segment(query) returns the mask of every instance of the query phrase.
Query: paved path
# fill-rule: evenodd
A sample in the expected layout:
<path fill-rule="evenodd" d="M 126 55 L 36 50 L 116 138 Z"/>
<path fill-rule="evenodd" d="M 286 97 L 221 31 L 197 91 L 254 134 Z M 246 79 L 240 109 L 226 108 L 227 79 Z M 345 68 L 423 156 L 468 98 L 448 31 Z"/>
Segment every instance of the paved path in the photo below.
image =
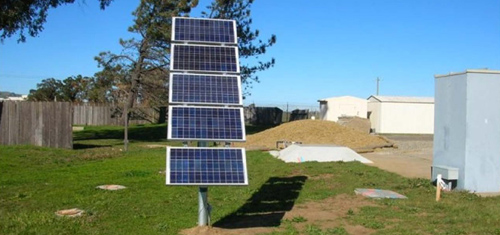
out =
<path fill-rule="evenodd" d="M 381 169 L 396 173 L 403 176 L 411 178 L 423 178 L 430 179 L 431 174 L 432 156 L 432 151 L 414 151 L 410 152 L 406 151 L 393 151 L 382 150 L 371 153 L 360 154 L 364 157 L 372 161 L 374 164 L 367 164 L 372 165 L 377 167 Z"/>
<path fill-rule="evenodd" d="M 369 164 L 377 167 L 381 169 L 396 173 L 403 176 L 411 178 L 423 178 L 430 179 L 431 175 L 432 155 L 432 136 L 422 136 L 418 135 L 414 136 L 386 136 L 391 140 L 395 142 L 399 147 L 398 149 L 386 149 L 378 150 L 372 153 L 360 154 L 364 157 L 374 162 L 373 164 Z"/>

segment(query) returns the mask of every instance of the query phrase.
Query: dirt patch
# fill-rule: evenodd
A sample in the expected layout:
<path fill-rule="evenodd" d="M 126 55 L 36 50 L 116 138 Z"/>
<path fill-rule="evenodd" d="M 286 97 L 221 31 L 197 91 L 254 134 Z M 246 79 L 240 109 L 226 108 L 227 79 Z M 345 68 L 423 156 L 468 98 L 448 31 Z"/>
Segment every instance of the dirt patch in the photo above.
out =
<path fill-rule="evenodd" d="M 151 148 L 166 148 L 167 145 L 155 144 L 148 144 L 143 146 L 146 146 L 144 147 Z"/>
<path fill-rule="evenodd" d="M 268 233 L 272 232 L 275 229 L 267 228 L 256 228 L 234 229 L 225 229 L 221 228 L 204 226 L 205 227 L 195 227 L 181 231 L 181 234 L 188 235 L 209 235 L 213 234 L 228 235 L 233 235 L 246 234 L 251 235 L 255 234 Z"/>
<path fill-rule="evenodd" d="M 309 202 L 297 205 L 291 210 L 285 213 L 283 220 L 293 221 L 296 218 L 303 218 L 305 222 L 292 222 L 292 224 L 301 234 L 305 230 L 307 225 L 313 224 L 322 229 L 327 229 L 331 228 L 342 227 L 350 234 L 370 234 L 376 231 L 359 225 L 352 225 L 347 222 L 345 218 L 351 210 L 353 213 L 357 213 L 361 207 L 368 206 L 376 206 L 376 204 L 360 196 L 346 195 L 338 195 L 338 196 L 315 202 Z M 270 233 L 277 230 L 283 230 L 283 227 L 255 227 L 232 229 L 227 229 L 215 227 L 195 227 L 181 231 L 182 234 L 189 235 L 193 235 L 198 234 L 202 235 L 217 234 L 225 235 L 248 234 Z"/>
<path fill-rule="evenodd" d="M 285 214 L 284 219 L 293 220 L 293 218 L 304 217 L 307 221 L 303 223 L 297 223 L 295 227 L 300 231 L 304 230 L 308 224 L 313 224 L 317 225 L 322 229 L 327 229 L 341 226 L 350 234 L 369 234 L 375 231 L 359 225 L 350 225 L 345 221 L 344 217 L 348 216 L 349 210 L 353 213 L 357 213 L 360 207 L 367 206 L 375 206 L 374 203 L 359 196 L 340 195 L 333 198 L 328 198 L 322 201 L 316 202 L 309 202 L 298 206 Z"/>
<path fill-rule="evenodd" d="M 330 179 L 334 177 L 334 175 L 332 174 L 320 174 L 322 175 L 312 176 L 308 176 L 308 179 L 313 180 L 321 180 Z"/>
<path fill-rule="evenodd" d="M 431 170 L 433 151 L 433 139 L 432 135 L 389 135 L 388 138 L 399 147 L 396 149 L 380 149 L 374 152 L 361 154 L 363 157 L 367 158 L 373 162 L 372 166 L 375 166 L 381 169 L 395 173 L 405 177 L 414 178 L 423 178 L 430 179 L 431 175 Z"/>
<path fill-rule="evenodd" d="M 304 144 L 325 144 L 345 146 L 353 149 L 370 147 L 371 148 L 391 145 L 392 144 L 380 137 L 367 134 L 354 130 L 354 129 L 342 126 L 334 122 L 318 120 L 300 120 L 298 121 L 294 121 L 248 136 L 246 143 L 236 143 L 235 146 L 241 147 L 245 147 L 249 149 L 261 148 L 272 149 L 276 149 L 276 141 L 283 140 L 297 142 L 301 142 Z"/>

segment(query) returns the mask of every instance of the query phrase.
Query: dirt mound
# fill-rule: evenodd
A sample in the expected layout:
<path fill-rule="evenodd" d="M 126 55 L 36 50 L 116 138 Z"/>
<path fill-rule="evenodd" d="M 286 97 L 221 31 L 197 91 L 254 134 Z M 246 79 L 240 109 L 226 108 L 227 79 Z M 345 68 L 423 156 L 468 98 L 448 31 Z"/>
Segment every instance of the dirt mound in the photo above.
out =
<path fill-rule="evenodd" d="M 283 140 L 297 142 L 301 142 L 304 144 L 330 144 L 344 146 L 354 149 L 354 150 L 386 146 L 391 146 L 392 144 L 382 138 L 360 132 L 350 128 L 339 125 L 335 122 L 319 120 L 300 120 L 291 122 L 251 135 L 247 136 L 247 141 L 244 143 L 236 143 L 235 146 L 241 147 L 245 147 L 249 149 L 275 149 L 277 141 Z"/>
<path fill-rule="evenodd" d="M 363 133 L 369 134 L 370 133 L 371 125 L 370 120 L 368 119 L 357 117 L 339 117 L 337 123 L 340 125 L 352 128 L 359 131 Z"/>

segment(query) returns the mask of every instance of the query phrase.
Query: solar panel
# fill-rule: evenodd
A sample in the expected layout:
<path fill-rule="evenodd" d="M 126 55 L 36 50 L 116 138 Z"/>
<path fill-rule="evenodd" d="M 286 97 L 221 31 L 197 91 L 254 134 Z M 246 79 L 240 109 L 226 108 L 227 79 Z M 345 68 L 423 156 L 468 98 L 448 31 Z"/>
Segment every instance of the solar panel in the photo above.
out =
<path fill-rule="evenodd" d="M 175 41 L 196 42 L 203 43 L 227 43 L 236 44 L 237 42 L 236 33 L 236 26 L 235 21 L 231 20 L 207 19 L 181 18 L 175 17 L 173 19 L 173 25 L 172 40 Z"/>
<path fill-rule="evenodd" d="M 173 104 L 177 103 L 196 104 L 211 104 L 234 105 L 242 105 L 241 89 L 240 76 L 209 75 L 197 74 L 188 74 L 170 73 L 170 86 L 169 103 Z"/>
<path fill-rule="evenodd" d="M 229 142 L 234 141 L 245 141 L 245 134 L 243 117 L 243 108 L 215 107 L 173 106 L 169 106 L 168 129 L 168 139 L 175 140 L 188 140 L 211 141 L 225 141 Z"/>
<path fill-rule="evenodd" d="M 248 185 L 248 180 L 246 166 L 246 156 L 243 148 L 223 148 L 179 147 L 167 147 L 167 160 L 166 185 L 201 185 L 205 186 L 212 185 Z"/>
<path fill-rule="evenodd" d="M 186 45 L 172 44 L 171 70 L 183 71 L 204 72 L 234 73 L 240 73 L 238 55 L 238 47 L 214 46 Z"/>

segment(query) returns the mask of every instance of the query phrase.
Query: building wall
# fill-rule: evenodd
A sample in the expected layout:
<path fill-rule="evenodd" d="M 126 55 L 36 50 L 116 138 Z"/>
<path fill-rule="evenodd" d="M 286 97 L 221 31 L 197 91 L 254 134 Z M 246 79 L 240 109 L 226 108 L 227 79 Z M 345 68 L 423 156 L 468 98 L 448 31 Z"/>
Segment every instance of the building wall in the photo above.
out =
<path fill-rule="evenodd" d="M 363 118 L 367 118 L 367 100 L 359 98 L 347 96 L 338 97 L 326 99 L 326 109 L 322 109 L 320 101 L 320 110 L 326 115 L 321 115 L 323 120 L 337 121 L 339 117 L 346 116 L 355 116 Z"/>
<path fill-rule="evenodd" d="M 371 125 L 371 129 L 377 132 L 380 130 L 381 120 L 380 116 L 382 109 L 381 104 L 382 103 L 378 102 L 369 101 L 367 106 L 368 108 L 369 118 Z"/>
<path fill-rule="evenodd" d="M 467 73 L 467 91 L 466 132 L 465 171 L 466 175 L 464 185 L 465 189 L 481 192 L 500 192 L 500 108 L 497 107 L 500 102 L 500 74 L 471 73 Z"/>
<path fill-rule="evenodd" d="M 430 103 L 419 103 L 397 102 L 382 102 L 371 96 L 368 101 L 368 111 L 370 115 L 371 128 L 377 133 L 384 134 L 434 134 L 434 104 Z"/>
<path fill-rule="evenodd" d="M 442 166 L 458 168 L 459 178 L 457 182 L 457 189 L 464 189 L 465 156 L 466 116 L 466 91 L 467 83 L 465 74 L 459 76 L 438 78 L 435 81 L 435 124 L 433 150 L 433 166 Z"/>
<path fill-rule="evenodd" d="M 320 108 L 319 119 L 322 120 L 329 120 L 327 119 L 328 103 L 325 101 L 320 101 Z"/>
<path fill-rule="evenodd" d="M 434 148 L 433 165 L 441 165 L 459 168 L 459 177 L 456 188 L 479 192 L 500 192 L 500 110 L 495 105 L 500 103 L 500 73 L 482 73 L 468 72 L 466 73 L 436 78 L 436 131 L 434 137 Z"/>
<path fill-rule="evenodd" d="M 381 103 L 380 123 L 380 127 L 377 132 L 380 133 L 415 134 L 433 134 L 434 130 L 434 104 L 424 103 Z"/>

